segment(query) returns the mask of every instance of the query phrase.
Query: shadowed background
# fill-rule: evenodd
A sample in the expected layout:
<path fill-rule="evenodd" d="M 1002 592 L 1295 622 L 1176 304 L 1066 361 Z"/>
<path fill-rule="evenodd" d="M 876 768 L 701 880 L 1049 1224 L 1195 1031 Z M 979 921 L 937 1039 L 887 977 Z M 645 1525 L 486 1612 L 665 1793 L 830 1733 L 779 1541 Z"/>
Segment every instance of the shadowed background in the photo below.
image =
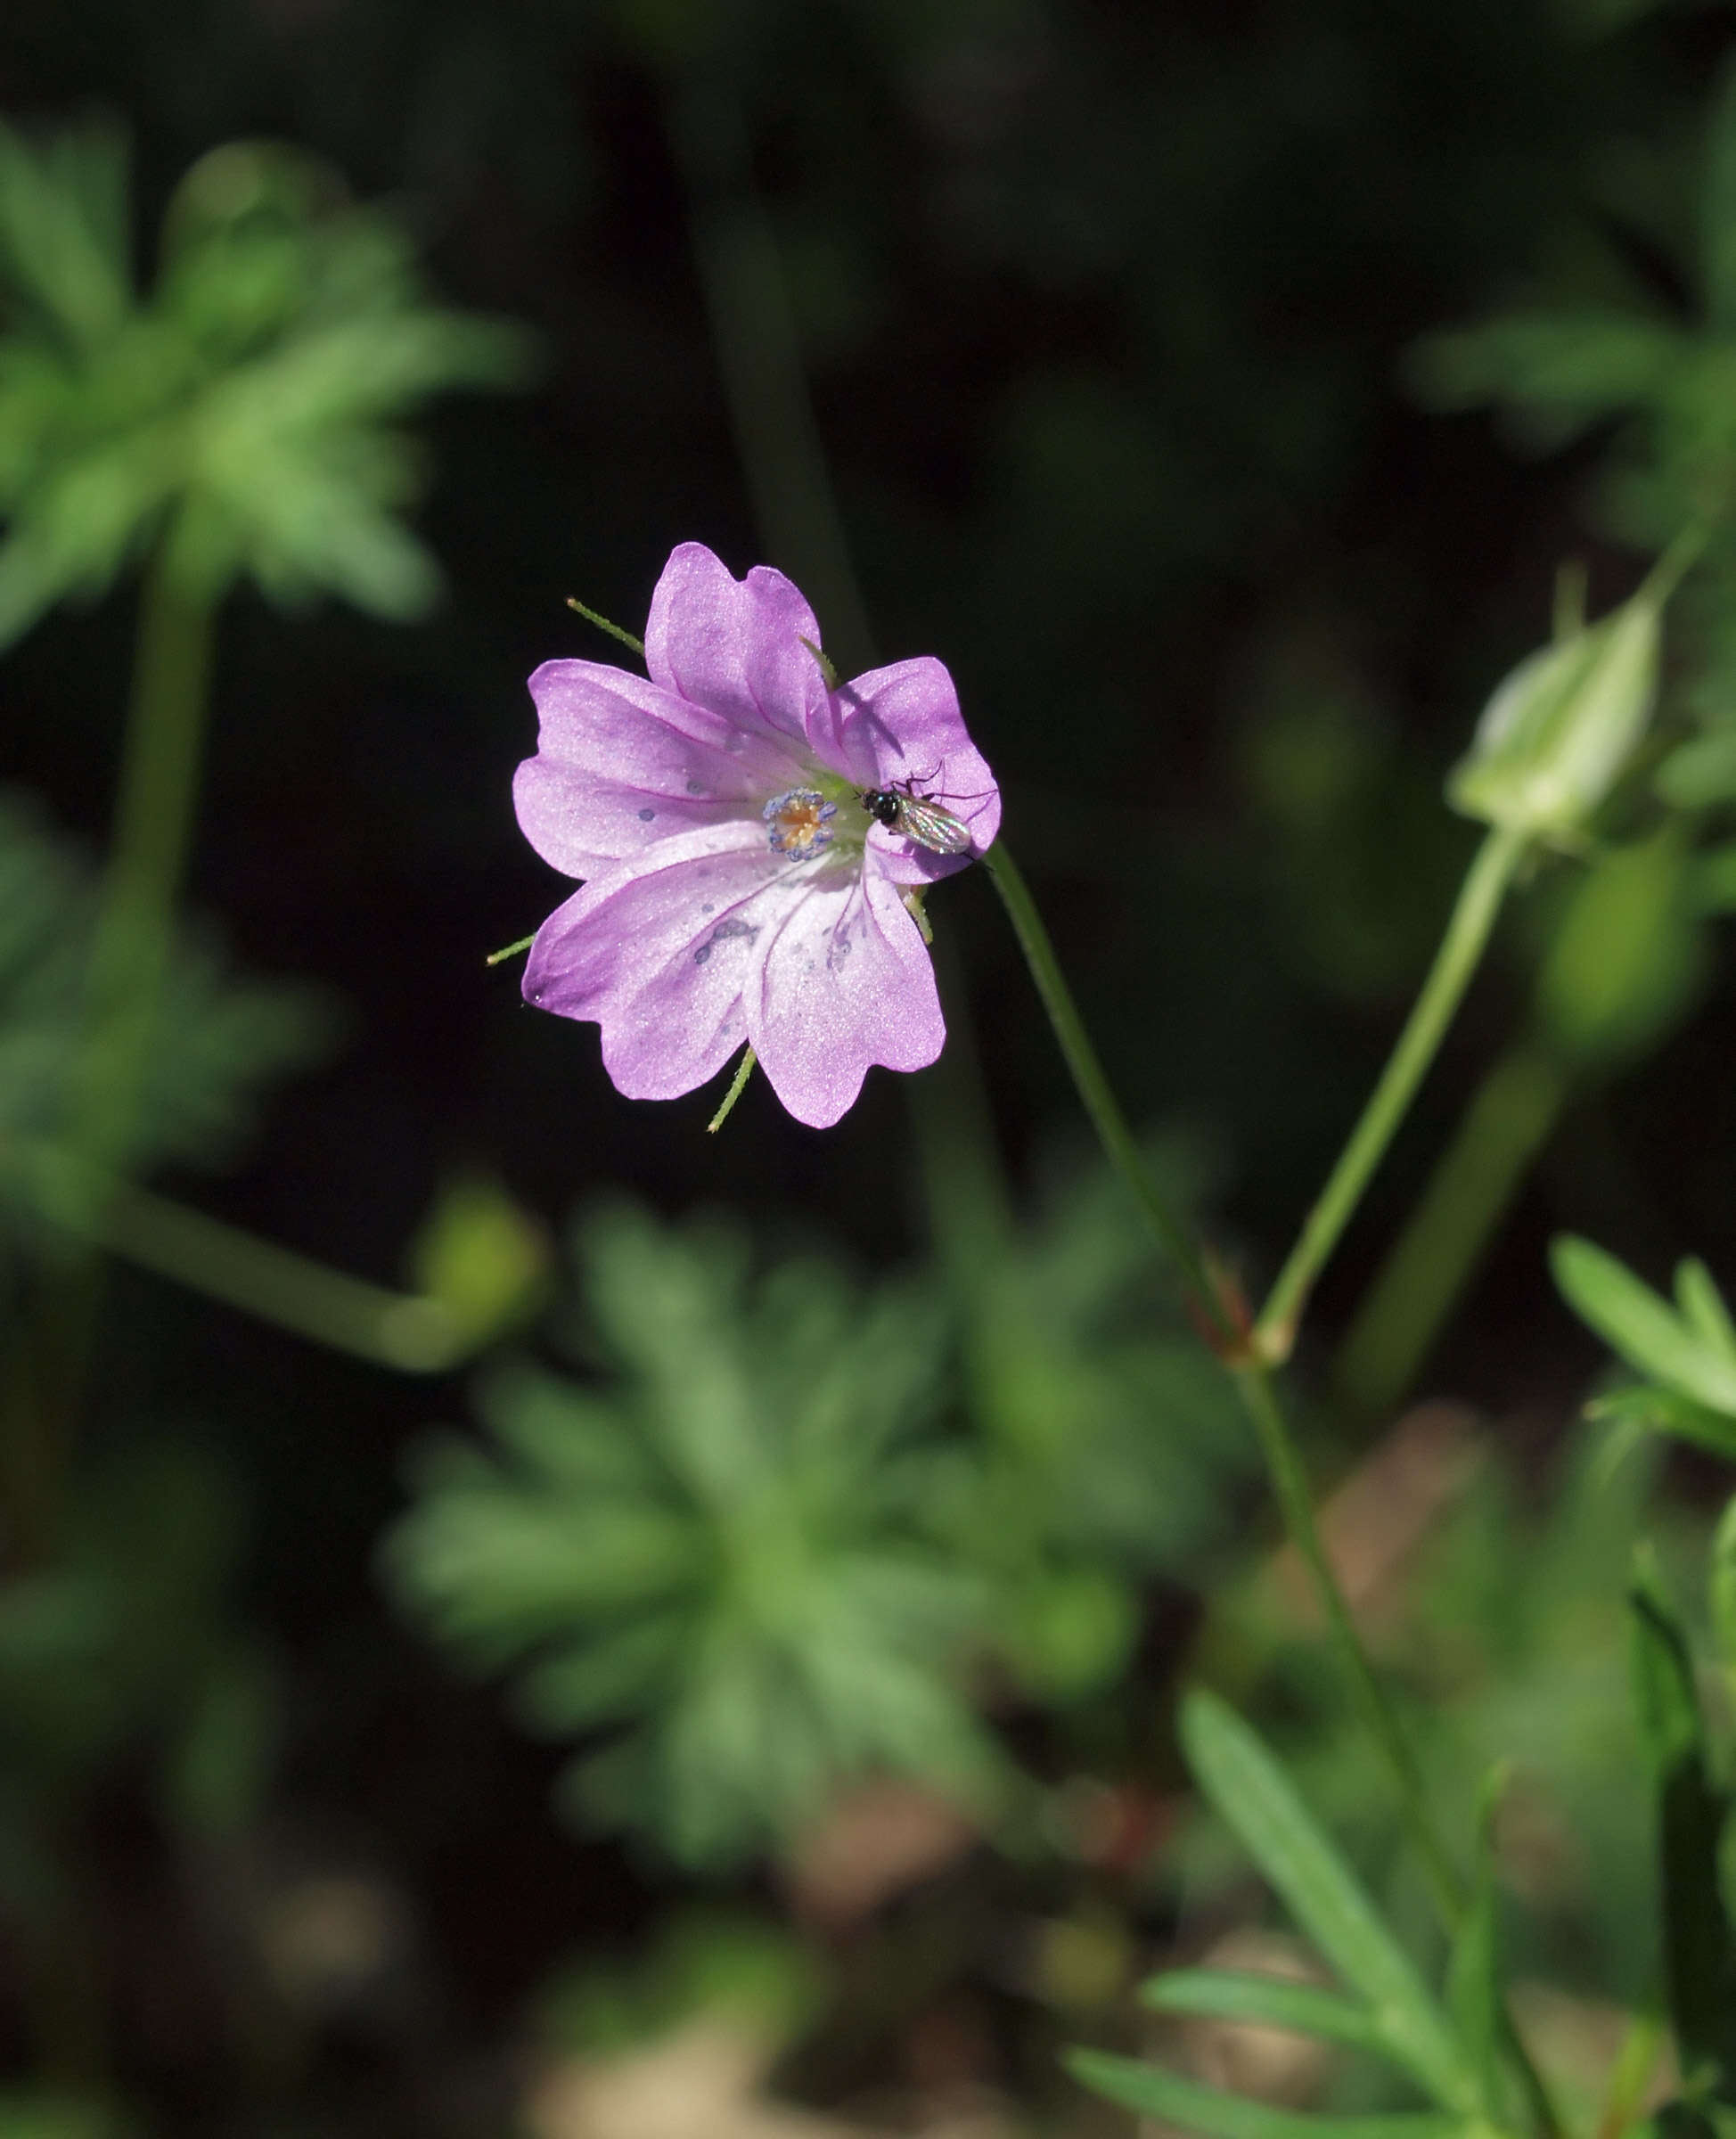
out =
<path fill-rule="evenodd" d="M 1726 25 L 1716 13 L 1593 4 L 1112 4 L 232 0 L 12 0 L 0 29 L 0 107 L 24 133 L 106 116 L 130 137 L 141 280 L 173 185 L 214 144 L 270 136 L 312 151 L 414 232 L 442 300 L 526 323 L 539 353 L 523 391 L 445 397 L 422 423 L 433 479 L 416 520 L 448 583 L 428 620 L 399 627 L 332 602 L 283 611 L 244 586 L 225 603 L 189 896 L 248 971 L 321 991 L 324 1052 L 274 1094 L 238 1160 L 165 1177 L 201 1209 L 386 1283 L 443 1177 L 480 1168 L 556 1233 L 587 1201 L 626 1190 L 667 1217 L 726 1204 L 754 1225 L 761 1260 L 837 1256 L 868 1283 L 929 1252 L 993 1151 L 1021 1209 L 1088 1163 L 1077 1106 L 1001 913 L 974 875 L 932 900 L 954 1047 L 920 1089 L 880 1070 L 834 1133 L 791 1124 L 761 1082 L 712 1138 L 713 1092 L 653 1107 L 613 1094 L 592 1029 L 531 1013 L 485 954 L 531 930 L 566 892 L 516 832 L 509 780 L 535 738 L 524 678 L 541 660 L 615 651 L 563 606 L 572 594 L 636 631 L 665 555 L 681 539 L 788 570 L 814 601 L 841 668 L 929 652 L 947 662 L 1085 1015 L 1133 1120 L 1172 1133 L 1172 1161 L 1254 1280 L 1268 1277 L 1392 1041 L 1477 836 L 1438 798 L 1493 684 L 1545 634 L 1557 564 L 1584 557 L 1599 608 L 1636 584 L 1642 560 L 1600 539 L 1585 500 L 1604 432 L 1541 461 L 1481 413 L 1429 413 L 1406 387 L 1405 355 L 1426 332 L 1618 270 L 1667 313 L 1692 303 L 1673 247 Z M 211 2011 L 224 1963 L 146 1779 L 151 1725 L 100 1775 L 80 1815 L 119 2078 L 172 2130 L 499 2130 L 526 2002 L 566 1956 L 643 1942 L 688 1890 L 663 1859 L 556 1823 L 548 1793 L 564 1755 L 517 1735 L 493 1686 L 453 1677 L 381 1598 L 374 1551 L 404 1504 L 403 1453 L 430 1422 L 465 1416 L 467 1381 L 394 1378 L 123 1268 L 111 1283 L 86 1423 L 96 1455 L 174 1442 L 213 1461 L 227 1610 L 258 1639 L 277 1692 L 248 1862 L 264 1888 L 353 1871 L 385 1957 L 350 2004 L 335 1992 L 279 2058 L 273 2024 Z M 1720 961 L 1636 1069 L 1568 1101 L 1429 1364 L 1425 1390 L 1561 1419 L 1597 1358 L 1548 1288 L 1544 1241 L 1571 1225 L 1654 1267 L 1690 1247 L 1718 1268 L 1734 1250 L 1731 988 Z M 107 833 L 135 616 L 131 586 L 92 607 L 59 606 L 0 662 L 0 773 L 94 853 Z M 1324 1361 L 1485 1069 L 1522 1017 L 1535 922 L 1507 933 L 1322 1292 L 1310 1364 Z M 1209 1583 L 1146 1576 L 1115 1697 L 1059 1731 L 1028 1685 L 985 1701 L 1040 1772 L 1123 1772 Z M 1027 2024 L 1025 1962 L 984 1962 L 969 1932 L 931 2058 L 1013 2092 L 1044 2064 L 1060 2000 Z M 1074 1871 L 979 1872 L 954 1914 L 1072 1908 Z M 878 2072 L 872 2028 L 808 2073 L 813 2095 L 844 2094 Z M 1205 1457 L 1217 1541 L 1259 1503 L 1231 1458 Z M 15 2070 L 34 2061 L 23 1997 L 0 2023 Z M 1321 1430 L 1337 1466 L 1370 1437 L 1341 1417 Z M 750 1864 L 731 1890 L 774 1916 L 773 1881 Z M 880 1357 L 921 1343 L 911 1311 L 885 1323 Z M 887 2023 L 920 2092 L 924 2037 Z"/>

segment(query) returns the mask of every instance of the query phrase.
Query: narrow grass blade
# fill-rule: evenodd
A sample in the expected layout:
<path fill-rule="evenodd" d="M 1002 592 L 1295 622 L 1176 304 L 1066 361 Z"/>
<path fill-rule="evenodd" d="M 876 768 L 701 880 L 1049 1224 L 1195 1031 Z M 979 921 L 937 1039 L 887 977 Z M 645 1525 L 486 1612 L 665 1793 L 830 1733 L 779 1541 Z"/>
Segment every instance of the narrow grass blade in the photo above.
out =
<path fill-rule="evenodd" d="M 1736 2077 L 1736 1955 L 1720 1898 L 1717 1846 L 1727 1805 L 1708 1779 L 1704 1733 L 1690 1653 L 1650 1553 L 1639 1553 L 1629 1594 L 1635 1702 L 1656 1794 L 1663 1905 L 1664 1962 L 1668 2001 L 1684 2072 L 1708 2062 Z"/>
<path fill-rule="evenodd" d="M 1333 1969 L 1372 2007 L 1388 2051 L 1434 2100 L 1448 2110 L 1469 2111 L 1477 2099 L 1476 2085 L 1445 2014 L 1409 1958 L 1388 1932 L 1360 1883 L 1257 1736 L 1216 1696 L 1196 1692 L 1183 1703 L 1180 1733 L 1188 1761 L 1201 1788 Z"/>
<path fill-rule="evenodd" d="M 1486 1779 L 1479 1797 L 1477 1848 L 1470 1904 L 1454 1940 L 1448 1967 L 1447 1987 L 1449 2009 L 1478 2087 L 1484 2115 L 1498 2121 L 1503 2108 L 1497 2047 L 1502 2037 L 1503 2004 L 1500 1978 L 1498 1905 L 1494 1873 L 1494 1818 L 1504 1782 L 1504 1770 L 1497 1766 Z"/>
<path fill-rule="evenodd" d="M 1141 2001 L 1158 2011 L 1276 2028 L 1382 2056 L 1391 2054 L 1374 2016 L 1364 2006 L 1320 1986 L 1235 1971 L 1200 1969 L 1176 1971 L 1154 1978 L 1140 1987 Z"/>
<path fill-rule="evenodd" d="M 1067 2069 L 1086 2086 L 1143 2116 L 1157 2118 L 1207 2135 L 1207 2139 L 1468 2139 L 1472 2128 L 1469 2119 L 1429 2111 L 1388 2114 L 1334 2115 L 1294 2110 L 1232 2095 L 1140 2061 L 1096 2051 L 1076 2049 L 1065 2054 Z"/>

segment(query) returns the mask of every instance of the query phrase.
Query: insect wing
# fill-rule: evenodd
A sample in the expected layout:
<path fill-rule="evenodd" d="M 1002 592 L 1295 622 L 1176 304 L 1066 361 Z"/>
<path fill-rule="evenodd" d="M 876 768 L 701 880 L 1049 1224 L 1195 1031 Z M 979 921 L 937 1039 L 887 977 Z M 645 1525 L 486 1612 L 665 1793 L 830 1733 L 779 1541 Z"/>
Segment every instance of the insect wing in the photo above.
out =
<path fill-rule="evenodd" d="M 969 827 L 946 809 L 925 799 L 899 797 L 898 830 L 919 845 L 939 855 L 955 855 L 969 851 L 972 842 Z"/>

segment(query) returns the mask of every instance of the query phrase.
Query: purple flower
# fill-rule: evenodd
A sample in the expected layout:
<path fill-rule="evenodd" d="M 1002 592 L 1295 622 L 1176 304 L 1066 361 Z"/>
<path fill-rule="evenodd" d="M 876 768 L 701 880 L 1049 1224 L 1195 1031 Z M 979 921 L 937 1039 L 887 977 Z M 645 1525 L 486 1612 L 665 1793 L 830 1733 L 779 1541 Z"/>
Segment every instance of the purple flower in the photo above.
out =
<path fill-rule="evenodd" d="M 644 642 L 649 680 L 587 660 L 551 660 L 529 678 L 541 724 L 537 753 L 519 766 L 513 790 L 519 824 L 541 856 L 584 884 L 536 933 L 523 980 L 526 1000 L 556 1013 L 600 1023 L 604 1067 L 626 1097 L 674 1098 L 708 1081 L 748 1041 L 785 1108 L 805 1124 L 830 1127 L 853 1104 L 870 1064 L 912 1071 L 937 1059 L 945 1032 L 927 947 L 904 896 L 959 869 L 993 843 L 1001 817 L 998 789 L 965 730 L 952 679 L 938 660 L 919 656 L 828 689 L 815 615 L 786 577 L 762 566 L 740 581 L 702 545 L 685 544 L 672 553 L 653 596 Z M 903 799 L 929 801 L 916 827 L 954 820 L 970 837 L 962 852 L 942 853 L 901 830 Z"/>

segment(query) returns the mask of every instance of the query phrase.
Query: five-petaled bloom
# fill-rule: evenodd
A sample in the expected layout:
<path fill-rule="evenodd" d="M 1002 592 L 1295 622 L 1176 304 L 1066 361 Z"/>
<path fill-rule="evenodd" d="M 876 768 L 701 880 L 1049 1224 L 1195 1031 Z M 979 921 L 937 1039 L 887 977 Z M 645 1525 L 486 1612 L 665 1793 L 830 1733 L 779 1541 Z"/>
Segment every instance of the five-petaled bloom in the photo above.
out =
<path fill-rule="evenodd" d="M 654 592 L 644 642 L 649 679 L 587 660 L 551 660 L 529 678 L 541 724 L 537 754 L 519 766 L 513 791 L 520 826 L 542 857 L 584 884 L 537 931 L 523 978 L 527 1001 L 560 1014 L 599 1022 L 605 1069 L 626 1096 L 669 1099 L 697 1088 L 749 1042 L 781 1102 L 801 1122 L 830 1127 L 854 1103 L 869 1065 L 913 1071 L 938 1057 L 945 1032 L 928 950 L 903 894 L 961 868 L 994 841 L 1001 811 L 993 775 L 967 735 L 951 676 L 938 659 L 919 656 L 829 688 L 813 612 L 781 572 L 759 566 L 740 582 L 700 544 L 674 551 Z M 913 798 L 969 832 L 969 846 L 944 854 L 905 834 L 888 798 Z"/>

